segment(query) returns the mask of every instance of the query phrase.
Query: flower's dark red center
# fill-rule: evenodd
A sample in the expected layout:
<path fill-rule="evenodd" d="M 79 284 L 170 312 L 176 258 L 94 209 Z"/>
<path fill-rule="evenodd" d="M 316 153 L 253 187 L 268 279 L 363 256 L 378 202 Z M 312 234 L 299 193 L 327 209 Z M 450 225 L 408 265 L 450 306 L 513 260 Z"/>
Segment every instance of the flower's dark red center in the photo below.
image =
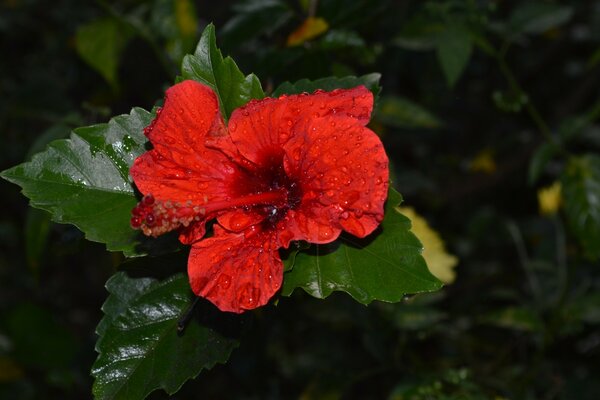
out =
<path fill-rule="evenodd" d="M 264 194 L 276 192 L 284 194 L 277 202 L 255 204 L 251 207 L 265 216 L 264 224 L 270 227 L 274 225 L 285 216 L 288 210 L 296 208 L 300 203 L 302 196 L 301 184 L 297 178 L 286 173 L 283 163 L 283 150 L 274 148 L 265 151 L 260 156 L 255 168 L 247 169 L 237 177 L 233 184 L 232 191 L 237 195 L 243 197 L 253 193 L 262 193 Z"/>
<path fill-rule="evenodd" d="M 164 202 L 156 201 L 151 193 L 144 196 L 142 200 L 132 211 L 131 226 L 136 229 L 141 229 L 146 235 L 155 237 L 182 226 L 187 228 L 192 222 L 202 220 L 207 215 L 214 215 L 220 211 L 230 210 L 242 208 L 249 212 L 254 211 L 263 215 L 265 228 L 271 228 L 286 215 L 287 211 L 296 207 L 300 204 L 302 195 L 301 186 L 298 180 L 287 175 L 283 166 L 283 153 L 274 150 L 265 153 L 259 162 L 252 168 L 241 168 L 230 188 L 231 197 L 221 201 L 208 201 L 204 204 L 194 204 L 190 202 L 183 204 L 168 201 Z"/>

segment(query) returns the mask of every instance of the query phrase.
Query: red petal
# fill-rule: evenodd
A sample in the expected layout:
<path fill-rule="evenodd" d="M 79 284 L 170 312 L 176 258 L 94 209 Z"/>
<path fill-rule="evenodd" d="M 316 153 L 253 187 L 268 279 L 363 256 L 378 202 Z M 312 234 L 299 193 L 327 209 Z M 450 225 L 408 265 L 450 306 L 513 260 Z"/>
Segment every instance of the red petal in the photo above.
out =
<path fill-rule="evenodd" d="M 223 153 L 206 147 L 204 143 L 207 135 L 224 129 L 216 96 L 209 87 L 194 81 L 183 81 L 167 90 L 163 109 L 146 131 L 154 149 L 145 153 L 136 159 L 130 171 L 136 185 L 143 194 L 152 193 L 157 200 L 185 203 L 189 200 L 198 206 L 210 201 L 226 199 L 228 183 L 238 168 Z"/>
<path fill-rule="evenodd" d="M 195 294 L 209 300 L 221 310 L 239 313 L 262 306 L 278 291 L 281 285 L 283 273 L 283 265 L 278 252 L 276 244 L 268 233 L 258 233 L 250 237 L 246 237 L 242 234 L 229 233 L 215 225 L 215 236 L 196 243 L 192 247 L 188 263 L 188 271 L 191 287 Z"/>
<path fill-rule="evenodd" d="M 265 153 L 272 153 L 274 148 L 279 148 L 292 136 L 297 133 L 302 133 L 301 128 L 309 120 L 340 118 L 350 118 L 364 126 L 369 120 L 373 105 L 373 97 L 370 91 L 363 86 L 350 89 L 340 89 L 329 92 L 317 92 L 310 94 L 283 96 L 277 99 L 269 98 L 251 102 L 233 112 L 228 125 L 232 143 L 242 155 L 252 162 L 260 164 Z"/>
<path fill-rule="evenodd" d="M 265 219 L 264 215 L 260 213 L 252 211 L 247 211 L 241 209 L 228 212 L 218 217 L 218 221 L 221 226 L 230 231 L 236 232 L 240 232 L 249 227 L 257 224 L 261 222 Z"/>
<path fill-rule="evenodd" d="M 371 233 L 383 219 L 384 205 L 387 195 L 389 174 L 388 169 L 388 160 L 381 142 L 375 133 L 350 118 L 323 118 L 309 121 L 304 127 L 306 134 L 294 136 L 285 146 L 284 166 L 288 174 L 295 177 L 300 182 L 303 195 L 300 205 L 293 215 L 295 221 L 289 226 L 295 226 L 308 237 L 305 240 L 314 241 L 314 232 L 311 223 L 322 225 L 329 220 L 329 226 L 342 228 L 355 236 L 363 237 Z"/>

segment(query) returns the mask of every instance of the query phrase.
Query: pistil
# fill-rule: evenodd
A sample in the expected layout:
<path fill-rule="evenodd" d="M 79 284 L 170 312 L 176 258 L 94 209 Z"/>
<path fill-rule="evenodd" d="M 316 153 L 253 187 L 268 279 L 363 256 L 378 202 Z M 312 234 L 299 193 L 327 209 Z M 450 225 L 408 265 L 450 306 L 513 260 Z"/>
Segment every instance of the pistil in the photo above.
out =
<path fill-rule="evenodd" d="M 191 223 L 204 220 L 210 215 L 214 215 L 220 211 L 235 209 L 241 207 L 251 207 L 259 205 L 270 205 L 276 207 L 285 205 L 288 200 L 288 191 L 284 188 L 212 202 L 207 201 L 203 204 L 193 204 L 190 200 L 184 204 L 168 201 L 158 201 L 150 194 L 145 195 L 132 211 L 131 226 L 135 229 L 141 229 L 145 235 L 156 237 L 170 231 L 183 227 L 188 227 Z"/>

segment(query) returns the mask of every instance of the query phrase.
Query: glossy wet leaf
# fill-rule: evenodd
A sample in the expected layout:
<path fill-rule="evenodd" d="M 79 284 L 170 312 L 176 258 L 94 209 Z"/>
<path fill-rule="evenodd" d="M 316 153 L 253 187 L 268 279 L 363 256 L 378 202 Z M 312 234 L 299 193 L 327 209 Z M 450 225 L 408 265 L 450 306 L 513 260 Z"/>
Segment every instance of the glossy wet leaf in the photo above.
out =
<path fill-rule="evenodd" d="M 334 291 L 344 291 L 361 303 L 367 304 L 374 300 L 393 302 L 400 301 L 405 294 L 433 291 L 439 289 L 443 284 L 430 273 L 422 256 L 422 245 L 410 230 L 410 220 L 396 210 L 402 199 L 399 193 L 391 189 L 386 205 L 385 217 L 379 229 L 363 240 L 349 235 L 343 235 L 341 239 L 326 245 L 313 245 L 307 250 L 298 251 L 294 259 L 291 271 L 288 263 L 281 294 L 288 296 L 298 287 L 315 297 L 324 299 Z"/>
<path fill-rule="evenodd" d="M 567 217 L 571 230 L 579 240 L 587 257 L 594 259 L 600 258 L 600 156 L 590 154 L 585 156 L 574 158 L 570 160 L 561 178 L 563 198 Z"/>
<path fill-rule="evenodd" d="M 142 399 L 155 390 L 162 389 L 171 394 L 175 393 L 185 381 L 196 376 L 204 369 L 209 369 L 217 363 L 224 363 L 238 343 L 237 339 L 227 337 L 196 319 L 190 320 L 184 331 L 178 334 L 178 322 L 194 301 L 187 278 L 182 272 L 162 280 L 147 276 L 136 277 L 125 272 L 118 272 L 106 283 L 110 295 L 102 308 L 105 314 L 97 329 L 99 337 L 96 347 L 99 355 L 92 368 L 92 374 L 95 379 L 93 390 L 96 399 L 122 399 L 133 400 Z"/>
<path fill-rule="evenodd" d="M 109 250 L 122 251 L 127 255 L 138 255 L 141 251 L 137 247 L 139 234 L 130 228 L 129 222 L 131 210 L 137 202 L 129 175 L 129 168 L 135 158 L 143 152 L 146 140 L 142 129 L 149 124 L 154 115 L 137 107 L 128 115 L 124 115 L 113 118 L 109 123 L 79 128 L 73 131 L 70 138 L 51 142 L 45 151 L 35 155 L 30 162 L 23 163 L 1 173 L 3 178 L 22 187 L 23 194 L 30 199 L 31 206 L 48 211 L 55 222 L 73 224 L 83 231 L 89 240 L 105 243 Z"/>
<path fill-rule="evenodd" d="M 201 37 L 194 54 L 185 56 L 182 65 L 182 78 L 196 80 L 210 86 L 215 92 L 218 98 L 224 118 L 228 118 L 233 110 L 245 104 L 250 100 L 263 98 L 264 94 L 259 80 L 253 73 L 245 77 L 231 57 L 224 58 L 216 45 L 215 30 L 213 25 L 209 24 L 205 29 Z"/>
<path fill-rule="evenodd" d="M 313 81 L 306 79 L 299 80 L 293 83 L 289 82 L 284 82 L 276 88 L 272 94 L 273 97 L 278 97 L 284 94 L 298 94 L 306 92 L 311 93 L 319 89 L 330 91 L 340 88 L 344 89 L 357 87 L 363 85 L 369 89 L 373 94 L 376 101 L 381 88 L 379 82 L 381 75 L 378 73 L 371 73 L 359 77 L 353 76 L 349 76 L 341 78 L 335 77 L 329 77 L 318 79 Z"/>
<path fill-rule="evenodd" d="M 462 74 L 468 63 L 472 52 L 472 42 L 469 33 L 461 26 L 450 25 L 438 36 L 437 43 L 437 56 L 449 86 L 453 87 Z"/>

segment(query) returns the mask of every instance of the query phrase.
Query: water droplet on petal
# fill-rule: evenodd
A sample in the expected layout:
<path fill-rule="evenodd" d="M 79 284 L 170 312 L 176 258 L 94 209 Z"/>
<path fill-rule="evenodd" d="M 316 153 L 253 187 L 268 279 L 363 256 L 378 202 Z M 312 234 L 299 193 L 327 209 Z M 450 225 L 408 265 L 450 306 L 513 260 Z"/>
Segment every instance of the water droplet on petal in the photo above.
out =
<path fill-rule="evenodd" d="M 223 289 L 227 289 L 230 287 L 231 283 L 231 278 L 229 275 L 225 274 L 221 274 L 217 280 L 217 282 L 216 282 L 219 287 Z"/>
<path fill-rule="evenodd" d="M 322 227 L 320 228 L 318 236 L 319 236 L 319 240 L 328 240 L 332 237 L 333 233 L 332 229 L 328 227 Z"/>
<path fill-rule="evenodd" d="M 260 290 L 254 287 L 249 283 L 245 283 L 241 288 L 238 294 L 237 298 L 240 308 L 250 309 L 255 308 L 258 303 L 260 299 Z"/>

